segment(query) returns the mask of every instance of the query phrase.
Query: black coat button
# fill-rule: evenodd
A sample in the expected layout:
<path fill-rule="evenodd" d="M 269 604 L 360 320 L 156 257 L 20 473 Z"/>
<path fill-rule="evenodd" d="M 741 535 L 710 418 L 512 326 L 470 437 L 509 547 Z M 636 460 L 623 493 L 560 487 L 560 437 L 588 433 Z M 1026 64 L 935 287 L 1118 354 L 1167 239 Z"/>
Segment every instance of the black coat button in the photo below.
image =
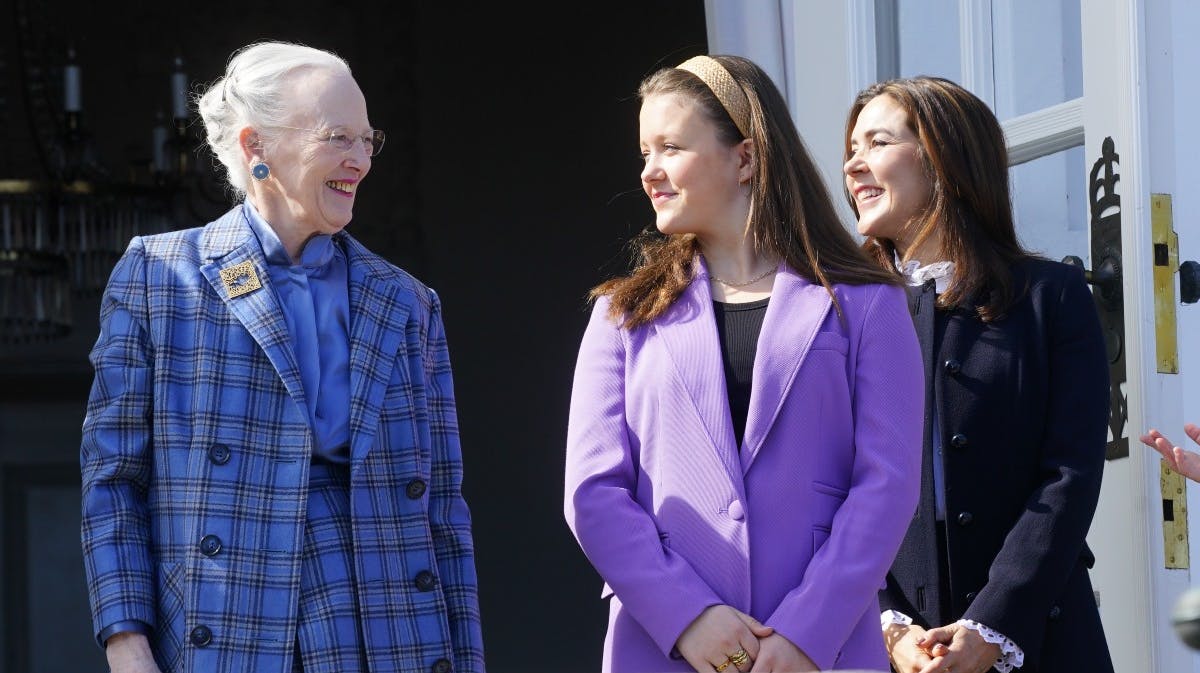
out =
<path fill-rule="evenodd" d="M 968 438 L 964 434 L 956 433 L 951 438 L 950 445 L 958 450 L 968 446 Z"/>
<path fill-rule="evenodd" d="M 436 586 L 437 582 L 436 578 L 429 570 L 423 570 L 418 573 L 415 578 L 415 585 L 418 590 L 423 591 L 430 591 Z"/>
<path fill-rule="evenodd" d="M 229 447 L 224 444 L 217 443 L 212 445 L 208 451 L 208 456 L 211 462 L 217 465 L 224 465 L 229 461 L 231 454 Z"/>
<path fill-rule="evenodd" d="M 432 673 L 451 673 L 452 669 L 452 663 L 448 660 L 443 658 L 435 661 L 431 669 Z"/>
<path fill-rule="evenodd" d="M 955 359 L 949 359 L 944 362 L 944 368 L 947 374 L 953 376 L 958 374 L 961 370 L 961 362 Z"/>
<path fill-rule="evenodd" d="M 965 599 L 967 603 L 971 603 L 976 598 L 977 594 L 976 592 L 970 592 L 966 594 Z"/>
<path fill-rule="evenodd" d="M 1060 617 L 1061 613 L 1061 608 L 1056 605 L 1051 608 L 1048 614 L 1049 619 L 1056 620 Z"/>
<path fill-rule="evenodd" d="M 200 542 L 199 548 L 202 554 L 209 557 L 213 557 L 221 551 L 222 547 L 222 541 L 218 536 L 210 534 L 204 536 Z"/>
<path fill-rule="evenodd" d="M 964 526 L 970 525 L 973 521 L 973 514 L 967 511 L 965 511 L 958 514 L 957 519 L 959 525 Z"/>
<path fill-rule="evenodd" d="M 426 483 L 420 479 L 413 479 L 407 483 L 406 490 L 407 497 L 414 500 L 422 497 L 426 490 Z"/>
<path fill-rule="evenodd" d="M 212 640 L 212 632 L 207 626 L 201 625 L 191 629 L 189 638 L 191 643 L 197 647 L 204 647 L 210 644 Z"/>

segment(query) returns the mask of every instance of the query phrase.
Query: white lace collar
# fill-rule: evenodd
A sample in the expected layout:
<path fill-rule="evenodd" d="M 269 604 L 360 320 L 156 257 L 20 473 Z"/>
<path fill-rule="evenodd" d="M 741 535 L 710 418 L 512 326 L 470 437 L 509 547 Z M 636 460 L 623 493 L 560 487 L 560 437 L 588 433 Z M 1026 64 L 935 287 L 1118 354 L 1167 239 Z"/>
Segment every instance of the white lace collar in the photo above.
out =
<path fill-rule="evenodd" d="M 955 264 L 950 261 L 942 261 L 924 265 L 919 260 L 911 260 L 901 263 L 898 254 L 895 259 L 896 268 L 905 279 L 907 286 L 921 286 L 931 279 L 935 281 L 935 291 L 940 294 L 947 289 L 953 279 Z"/>

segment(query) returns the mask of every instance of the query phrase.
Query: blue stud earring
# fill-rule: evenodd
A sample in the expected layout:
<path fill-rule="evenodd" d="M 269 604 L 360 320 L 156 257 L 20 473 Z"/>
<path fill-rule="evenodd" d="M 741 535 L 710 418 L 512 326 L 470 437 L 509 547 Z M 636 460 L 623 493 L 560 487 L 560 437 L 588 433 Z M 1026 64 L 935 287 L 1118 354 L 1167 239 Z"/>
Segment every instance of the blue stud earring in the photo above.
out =
<path fill-rule="evenodd" d="M 260 162 L 253 164 L 251 168 L 251 173 L 254 178 L 259 181 L 265 180 L 270 174 L 269 166 L 264 162 Z"/>

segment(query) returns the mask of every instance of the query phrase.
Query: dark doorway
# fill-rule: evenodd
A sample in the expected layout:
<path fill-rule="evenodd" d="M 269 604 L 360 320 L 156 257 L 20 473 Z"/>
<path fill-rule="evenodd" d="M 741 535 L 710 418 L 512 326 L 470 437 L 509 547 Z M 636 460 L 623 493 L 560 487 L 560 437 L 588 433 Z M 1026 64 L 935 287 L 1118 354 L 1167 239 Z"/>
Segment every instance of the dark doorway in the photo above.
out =
<path fill-rule="evenodd" d="M 607 606 L 600 598 L 601 582 L 577 547 L 562 518 L 562 454 L 574 357 L 587 316 L 586 289 L 624 266 L 624 240 L 652 220 L 639 186 L 635 88 L 644 74 L 706 50 L 703 0 L 628 0 L 587 3 L 455 3 L 424 1 L 380 3 L 207 3 L 199 5 L 16 0 L 0 14 L 0 134 L 8 149 L 0 160 L 0 178 L 30 178 L 38 161 L 27 140 L 36 124 L 24 106 L 21 49 L 33 50 L 46 82 L 61 84 L 61 50 L 73 45 L 83 70 L 83 109 L 99 157 L 116 176 L 135 176 L 153 155 L 148 143 L 156 111 L 169 106 L 169 81 L 174 55 L 181 55 L 192 84 L 215 79 L 232 49 L 256 39 L 286 39 L 334 50 L 348 59 L 365 93 L 373 122 L 388 131 L 389 140 L 361 194 L 350 231 L 372 249 L 413 272 L 441 295 L 455 375 L 466 467 L 465 491 L 473 511 L 487 661 L 490 671 L 580 673 L 599 670 Z M 86 357 L 97 330 L 95 296 L 76 297 L 71 335 L 48 343 L 0 345 L 0 515 L 3 525 L 0 673 L 60 670 L 64 660 L 75 670 L 105 670 L 102 653 L 92 642 L 78 546 L 78 439 L 91 372 Z"/>

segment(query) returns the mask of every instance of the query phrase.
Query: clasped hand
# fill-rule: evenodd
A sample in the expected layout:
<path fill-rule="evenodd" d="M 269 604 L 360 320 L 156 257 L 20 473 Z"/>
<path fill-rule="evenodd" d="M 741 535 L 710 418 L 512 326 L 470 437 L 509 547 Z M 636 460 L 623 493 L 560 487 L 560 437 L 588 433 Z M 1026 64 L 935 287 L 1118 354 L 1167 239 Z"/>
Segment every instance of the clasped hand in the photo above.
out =
<path fill-rule="evenodd" d="M 885 638 L 894 667 L 900 673 L 984 673 L 994 666 L 1001 654 L 999 645 L 989 643 L 976 631 L 957 624 L 953 624 L 928 630 L 916 625 L 905 626 L 896 624 L 889 627 L 885 632 Z"/>
<path fill-rule="evenodd" d="M 699 673 L 711 673 L 718 670 L 727 673 L 734 669 L 740 673 L 781 672 L 802 672 L 819 671 L 816 665 L 792 642 L 752 617 L 726 605 L 715 605 L 707 608 L 693 621 L 678 639 L 676 646 L 680 654 Z M 744 650 L 747 658 L 734 657 Z"/>

